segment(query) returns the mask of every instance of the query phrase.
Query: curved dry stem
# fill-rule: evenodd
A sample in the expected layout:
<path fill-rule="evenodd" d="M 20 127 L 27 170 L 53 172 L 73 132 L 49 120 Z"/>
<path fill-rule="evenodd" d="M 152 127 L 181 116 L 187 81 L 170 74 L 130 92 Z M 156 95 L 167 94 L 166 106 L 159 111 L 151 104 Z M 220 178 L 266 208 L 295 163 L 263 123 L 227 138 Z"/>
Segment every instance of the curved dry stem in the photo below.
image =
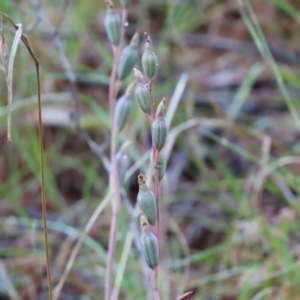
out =
<path fill-rule="evenodd" d="M 72 252 L 61 277 L 60 278 L 59 282 L 55 288 L 54 293 L 54 298 L 52 299 L 56 300 L 59 299 L 59 296 L 67 277 L 70 271 L 79 252 L 85 238 L 98 218 L 101 213 L 105 207 L 109 202 L 111 197 L 112 196 L 109 192 L 103 200 L 98 206 L 88 221 L 83 231 L 79 237 L 75 246 L 72 251 Z"/>
<path fill-rule="evenodd" d="M 43 218 L 44 238 L 45 250 L 46 262 L 47 276 L 49 295 L 49 299 L 53 300 L 52 284 L 51 275 L 50 262 L 49 247 L 48 238 L 47 219 L 46 196 L 45 188 L 44 161 L 44 152 L 43 139 L 42 116 L 41 91 L 40 81 L 39 66 L 39 61 L 31 47 L 30 43 L 26 35 L 25 36 L 22 32 L 21 39 L 35 63 L 36 69 L 37 82 L 38 104 L 38 118 L 39 124 L 38 128 L 40 145 L 40 160 L 41 182 L 41 191 L 42 213 Z M 16 30 L 18 30 L 19 26 L 13 22 L 11 18 L 4 13 L 0 12 L 1 15 L 11 23 Z"/>

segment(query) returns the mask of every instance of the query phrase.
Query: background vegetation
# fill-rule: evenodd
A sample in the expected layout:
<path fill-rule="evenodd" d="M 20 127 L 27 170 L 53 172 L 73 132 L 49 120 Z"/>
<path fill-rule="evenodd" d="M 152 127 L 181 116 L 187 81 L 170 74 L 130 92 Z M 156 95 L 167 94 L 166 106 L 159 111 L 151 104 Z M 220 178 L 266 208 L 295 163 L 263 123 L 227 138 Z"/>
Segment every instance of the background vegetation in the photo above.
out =
<path fill-rule="evenodd" d="M 154 92 L 157 101 L 165 96 L 176 110 L 170 127 L 169 144 L 171 150 L 163 195 L 163 237 L 160 287 L 162 299 L 174 299 L 185 291 L 194 290 L 193 299 L 256 299 L 300 299 L 299 197 L 300 149 L 299 137 L 300 3 L 295 0 L 252 0 L 156 1 L 134 1 L 129 10 L 128 41 L 137 27 L 151 35 L 160 62 Z M 42 7 L 37 7 L 34 0 L 0 2 L 0 11 L 10 15 L 16 23 L 22 23 L 41 64 L 45 145 L 46 149 L 46 190 L 48 198 L 49 234 L 54 287 L 58 282 L 75 242 L 90 216 L 107 193 L 108 176 L 102 163 L 76 131 L 70 118 L 72 99 L 66 62 L 74 72 L 80 95 L 80 125 L 107 154 L 109 117 L 107 95 L 112 60 L 111 51 L 104 29 L 105 5 L 100 1 L 42 1 Z M 0 112 L 0 283 L 1 299 L 15 299 L 13 285 L 22 299 L 47 299 L 47 292 L 41 218 L 35 68 L 25 47 L 21 45 L 17 52 L 14 70 L 12 130 L 13 142 L 6 144 L 7 91 L 3 73 L 1 77 Z M 110 214 L 109 205 L 98 219 L 80 250 L 59 299 L 102 299 Z M 129 152 L 132 164 L 140 163 L 127 182 L 128 203 L 136 204 L 137 174 L 149 165 L 140 159 L 150 147 L 149 125 L 136 104 L 125 129 L 123 140 L 135 141 Z M 137 248 L 133 245 L 129 249 L 125 272 L 122 278 L 119 299 L 146 299 L 146 291 Z M 131 215 L 124 204 L 121 212 L 115 272 L 119 272 L 119 262 L 130 230 L 139 224 L 131 221 Z M 3 20 L 3 32 L 8 45 L 12 44 L 15 31 Z M 176 108 L 176 97 L 180 100 Z"/>

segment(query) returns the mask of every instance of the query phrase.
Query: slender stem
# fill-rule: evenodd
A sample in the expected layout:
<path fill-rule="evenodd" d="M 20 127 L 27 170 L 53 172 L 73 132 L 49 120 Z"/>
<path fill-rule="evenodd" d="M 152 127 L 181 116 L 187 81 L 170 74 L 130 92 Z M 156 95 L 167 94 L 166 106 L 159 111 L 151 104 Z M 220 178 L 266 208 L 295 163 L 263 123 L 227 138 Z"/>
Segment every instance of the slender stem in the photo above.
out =
<path fill-rule="evenodd" d="M 49 249 L 48 235 L 47 218 L 46 196 L 45 187 L 44 157 L 43 134 L 42 118 L 41 95 L 40 83 L 39 66 L 39 62 L 36 62 L 36 67 L 38 87 L 38 103 L 39 129 L 40 151 L 40 155 L 41 177 L 41 183 L 42 205 L 43 224 L 44 232 L 44 236 L 45 250 L 47 270 L 47 276 L 49 296 L 49 299 L 52 300 L 53 298 L 52 282 L 51 275 L 51 269 Z"/>
<path fill-rule="evenodd" d="M 153 77 L 149 79 L 148 86 L 148 91 L 150 99 L 151 111 L 151 116 L 152 120 L 149 122 L 152 123 L 155 118 L 155 111 L 154 102 L 152 94 L 152 86 L 154 81 L 154 77 Z"/>
<path fill-rule="evenodd" d="M 152 287 L 153 296 L 154 300 L 160 300 L 159 291 L 158 292 L 157 281 L 157 268 L 156 266 L 153 270 L 152 269 L 150 273 L 151 281 L 151 289 Z"/>
<path fill-rule="evenodd" d="M 110 300 L 112 288 L 112 280 L 113 266 L 115 257 L 116 243 L 116 238 L 118 225 L 118 221 L 120 212 L 121 204 L 120 185 L 118 173 L 118 168 L 116 154 L 117 127 L 116 122 L 114 117 L 115 113 L 116 98 L 117 90 L 117 84 L 116 80 L 117 74 L 117 70 L 121 54 L 125 32 L 125 24 L 127 17 L 127 10 L 123 8 L 122 13 L 122 25 L 121 29 L 120 42 L 117 48 L 114 48 L 114 63 L 110 79 L 109 92 L 110 120 L 111 118 L 111 149 L 110 153 L 111 163 L 110 188 L 112 191 L 112 217 L 111 221 L 109 241 L 108 252 L 108 257 L 106 270 L 105 287 L 105 300 Z"/>
<path fill-rule="evenodd" d="M 160 203 L 161 195 L 161 184 L 159 180 L 158 169 L 157 167 L 160 151 L 158 151 L 155 147 L 153 148 L 154 152 L 154 163 L 155 167 L 154 172 L 154 189 L 157 205 L 157 214 L 156 233 L 158 241 L 158 243 L 160 238 L 161 222 L 161 207 Z"/>
<path fill-rule="evenodd" d="M 104 209 L 111 199 L 111 195 L 112 194 L 108 193 L 103 200 L 98 205 L 96 209 L 93 213 L 89 219 L 82 232 L 79 234 L 78 239 L 73 249 L 67 262 L 64 270 L 61 275 L 58 283 L 55 288 L 54 293 L 54 300 L 58 300 L 60 296 L 61 291 L 74 263 L 84 241 L 92 227 L 94 225 L 100 214 Z"/>
<path fill-rule="evenodd" d="M 49 251 L 48 246 L 49 246 L 48 239 L 47 214 L 46 200 L 45 181 L 44 153 L 43 137 L 42 116 L 42 110 L 41 89 L 40 78 L 39 65 L 39 61 L 31 47 L 30 43 L 26 35 L 22 34 L 21 39 L 31 56 L 35 63 L 36 69 L 37 82 L 38 102 L 38 120 L 39 124 L 38 129 L 39 134 L 40 150 L 40 154 L 41 186 L 41 192 L 42 212 L 43 218 L 44 240 L 45 248 L 46 266 L 48 286 L 49 300 L 53 300 L 53 295 L 51 273 L 51 264 Z M 18 31 L 19 26 L 13 22 L 13 20 L 7 15 L 1 12 L 0 11 L 1 16 L 5 17 L 14 27 Z"/>
<path fill-rule="evenodd" d="M 158 167 L 157 169 L 158 160 L 160 152 L 156 149 L 154 145 L 153 144 L 154 158 L 154 167 L 155 165 L 154 174 L 154 189 L 157 207 L 157 218 L 156 227 L 155 225 L 157 239 L 159 244 L 160 239 L 161 227 L 161 205 L 160 201 L 161 197 L 161 184 L 159 180 Z M 153 290 L 154 298 L 155 300 L 159 300 L 160 298 L 157 285 L 158 277 L 158 266 L 152 271 L 155 282 L 155 284 Z"/>
<path fill-rule="evenodd" d="M 161 184 L 159 180 L 159 177 L 157 165 L 160 152 L 160 151 L 156 149 L 156 148 L 153 142 L 152 147 L 152 154 L 150 155 L 154 155 L 154 167 L 155 165 L 154 174 L 154 191 L 156 200 L 157 214 L 157 220 L 155 226 L 155 232 L 159 245 L 161 226 L 161 207 L 160 203 L 161 195 Z M 157 285 L 158 275 L 158 266 L 151 271 L 151 286 L 153 294 L 154 300 L 159 300 L 160 298 L 158 289 Z M 155 111 L 154 100 L 152 94 L 152 86 L 154 81 L 154 77 L 153 77 L 149 79 L 148 84 L 148 91 L 150 99 L 151 109 L 151 118 L 148 118 L 148 119 L 151 125 L 155 118 Z"/>

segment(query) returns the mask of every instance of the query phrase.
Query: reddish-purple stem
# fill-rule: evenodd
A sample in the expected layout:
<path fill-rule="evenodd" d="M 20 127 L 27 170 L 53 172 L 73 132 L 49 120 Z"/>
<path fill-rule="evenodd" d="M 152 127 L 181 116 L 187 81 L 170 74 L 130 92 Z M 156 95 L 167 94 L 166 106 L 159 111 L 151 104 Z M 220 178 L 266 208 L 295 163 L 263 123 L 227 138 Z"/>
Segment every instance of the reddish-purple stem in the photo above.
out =
<path fill-rule="evenodd" d="M 153 294 L 153 296 L 154 300 L 160 300 L 159 291 L 158 292 L 157 281 L 157 268 L 159 267 L 155 267 L 152 271 L 151 269 L 150 275 L 151 281 L 151 286 Z"/>
<path fill-rule="evenodd" d="M 152 119 L 150 123 L 152 124 L 152 123 L 155 118 L 155 111 L 154 102 L 152 94 L 152 86 L 154 81 L 154 77 L 153 77 L 149 79 L 148 86 L 148 91 L 150 99 L 151 111 L 151 117 Z"/>
<path fill-rule="evenodd" d="M 160 204 L 161 194 L 161 184 L 159 180 L 158 167 L 157 169 L 158 160 L 160 152 L 154 147 L 154 163 L 155 167 L 154 174 L 154 189 L 157 205 L 157 215 L 156 232 L 158 241 L 158 243 L 160 238 L 160 234 L 161 210 Z"/>
<path fill-rule="evenodd" d="M 156 148 L 153 142 L 152 145 L 152 154 L 150 155 L 154 155 L 154 167 L 155 165 L 154 174 L 154 191 L 156 200 L 157 208 L 157 221 L 155 225 L 155 231 L 157 239 L 159 245 L 161 226 L 161 207 L 160 203 L 161 195 L 161 184 L 159 180 L 159 177 L 157 165 L 160 152 L 160 151 L 156 149 Z M 158 289 L 157 285 L 158 275 L 158 266 L 156 266 L 151 272 L 151 285 L 153 293 L 154 300 L 159 300 L 160 298 Z M 155 111 L 154 102 L 152 94 L 152 86 L 154 81 L 154 77 L 153 77 L 149 79 L 148 84 L 148 91 L 150 99 L 151 107 L 151 116 L 147 115 L 146 115 L 151 125 L 155 118 Z"/>
<path fill-rule="evenodd" d="M 120 212 L 121 204 L 120 185 L 118 173 L 118 168 L 116 154 L 116 146 L 117 128 L 116 121 L 114 117 L 115 113 L 116 97 L 117 91 L 116 82 L 117 70 L 119 62 L 122 49 L 125 32 L 125 27 L 124 25 L 127 19 L 127 10 L 123 8 L 122 13 L 122 22 L 120 40 L 118 47 L 114 49 L 114 63 L 113 68 L 111 73 L 109 89 L 109 105 L 110 109 L 111 129 L 111 147 L 110 151 L 111 165 L 110 184 L 110 188 L 114 190 L 112 197 L 116 197 L 112 201 L 112 217 L 111 221 L 109 241 L 108 252 L 108 256 L 106 269 L 105 286 L 105 300 L 110 300 L 111 296 L 112 286 L 112 277 L 113 267 L 115 256 L 116 243 L 116 239 L 118 224 L 118 219 Z"/>
<path fill-rule="evenodd" d="M 157 239 L 159 244 L 160 239 L 161 223 L 161 205 L 160 201 L 161 197 L 161 184 L 159 180 L 158 169 L 157 167 L 160 151 L 156 149 L 154 145 L 153 144 L 154 160 L 154 167 L 155 165 L 154 174 L 154 189 L 157 207 L 157 221 L 155 225 Z M 158 290 L 157 286 L 158 274 L 158 266 L 156 266 L 152 272 L 153 276 L 154 284 L 152 290 L 153 288 L 153 292 L 154 298 L 155 300 L 159 300 L 160 299 Z"/>

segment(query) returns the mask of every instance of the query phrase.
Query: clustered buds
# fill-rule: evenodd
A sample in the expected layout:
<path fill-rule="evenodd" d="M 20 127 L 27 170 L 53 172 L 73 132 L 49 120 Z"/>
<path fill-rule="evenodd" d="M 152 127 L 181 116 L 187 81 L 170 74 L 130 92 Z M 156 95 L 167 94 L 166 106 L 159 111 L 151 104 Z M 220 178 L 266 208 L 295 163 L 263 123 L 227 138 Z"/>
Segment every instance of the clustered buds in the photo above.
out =
<path fill-rule="evenodd" d="M 159 105 L 156 113 L 156 117 L 151 126 L 152 135 L 152 139 L 156 149 L 159 151 L 163 148 L 166 140 L 167 132 L 167 128 L 165 120 L 163 115 L 163 111 L 165 106 L 165 98 L 163 98 L 163 99 Z"/>
<path fill-rule="evenodd" d="M 119 14 L 118 14 L 111 9 L 113 8 L 108 8 L 108 9 L 105 20 L 105 27 L 108 38 L 111 43 L 115 46 L 116 46 L 119 44 L 120 38 L 121 26 L 121 22 Z"/>
<path fill-rule="evenodd" d="M 152 78 L 155 74 L 158 64 L 157 56 L 153 50 L 152 43 L 150 38 L 148 34 L 145 32 L 144 34 L 146 42 L 145 45 L 145 49 L 142 58 L 142 64 L 144 72 L 148 78 Z"/>
<path fill-rule="evenodd" d="M 139 189 L 137 200 L 138 203 L 141 211 L 143 212 L 147 219 L 150 224 L 154 226 L 156 222 L 157 216 L 157 210 L 156 199 L 154 193 L 150 190 L 146 184 L 145 176 L 141 173 L 138 177 Z"/>
<path fill-rule="evenodd" d="M 135 96 L 139 105 L 149 121 L 151 125 L 152 141 L 153 146 L 150 158 L 150 162 L 155 183 L 155 195 L 146 184 L 145 176 L 141 173 L 138 177 L 139 189 L 137 200 L 141 212 L 140 223 L 141 221 L 142 230 L 140 239 L 141 249 L 147 263 L 152 270 L 158 265 L 159 257 L 159 252 L 158 239 L 156 235 L 159 235 L 160 227 L 160 220 L 157 220 L 159 211 L 160 187 L 160 182 L 163 178 L 166 171 L 167 157 L 163 148 L 165 144 L 167 133 L 167 126 L 164 118 L 165 98 L 162 99 L 155 112 L 154 107 L 154 102 L 152 96 L 152 87 L 154 76 L 156 72 L 158 64 L 157 58 L 153 48 L 151 40 L 147 33 L 145 33 L 145 49 L 142 58 L 142 64 L 145 77 L 138 69 L 133 69 L 137 84 L 135 92 Z"/>
<path fill-rule="evenodd" d="M 118 68 L 118 76 L 119 80 L 124 80 L 132 71 L 134 67 L 138 60 L 138 52 L 139 34 L 140 33 L 136 32 L 133 37 L 129 45 L 124 48 L 122 52 Z"/>
<path fill-rule="evenodd" d="M 159 257 L 159 250 L 157 237 L 154 235 L 147 224 L 143 223 L 142 226 L 142 232 L 140 238 L 141 251 L 148 265 L 151 269 L 153 269 L 158 265 Z"/>
<path fill-rule="evenodd" d="M 141 212 L 140 217 L 141 229 L 140 244 L 142 253 L 149 267 L 152 269 L 156 268 L 159 262 L 159 245 L 158 240 L 160 229 L 160 220 L 158 219 L 160 194 L 160 182 L 163 178 L 166 170 L 167 158 L 163 148 L 165 144 L 167 133 L 167 126 L 164 117 L 165 98 L 160 102 L 155 113 L 154 103 L 151 90 L 158 64 L 156 53 L 154 52 L 152 43 L 148 34 L 144 32 L 145 42 L 145 48 L 142 57 L 142 64 L 144 75 L 136 69 L 134 69 L 139 57 L 139 32 L 135 33 L 130 42 L 121 53 L 121 28 L 123 25 L 119 14 L 113 11 L 113 4 L 111 0 L 105 0 L 107 4 L 108 8 L 107 14 L 105 20 L 105 27 L 108 38 L 112 45 L 118 48 L 114 49 L 118 59 L 117 76 L 120 82 L 126 79 L 133 69 L 137 85 L 135 91 L 135 96 L 142 110 L 151 124 L 151 128 L 153 149 L 150 159 L 151 166 L 155 180 L 155 193 L 147 186 L 145 177 L 142 173 L 138 176 L 139 190 L 137 197 L 137 201 Z M 132 106 L 132 91 L 134 84 L 131 84 L 123 95 L 118 100 L 115 106 L 113 126 L 115 124 L 120 132 L 127 122 Z M 129 167 L 129 159 L 127 155 L 127 148 L 130 143 L 126 142 L 116 154 L 119 181 L 120 185 L 123 183 L 127 171 Z M 122 20 L 126 15 L 126 10 L 132 0 L 120 0 L 123 9 Z M 0 54 L 3 52 L 0 45 Z M 115 89 L 115 95 L 119 89 Z"/>

